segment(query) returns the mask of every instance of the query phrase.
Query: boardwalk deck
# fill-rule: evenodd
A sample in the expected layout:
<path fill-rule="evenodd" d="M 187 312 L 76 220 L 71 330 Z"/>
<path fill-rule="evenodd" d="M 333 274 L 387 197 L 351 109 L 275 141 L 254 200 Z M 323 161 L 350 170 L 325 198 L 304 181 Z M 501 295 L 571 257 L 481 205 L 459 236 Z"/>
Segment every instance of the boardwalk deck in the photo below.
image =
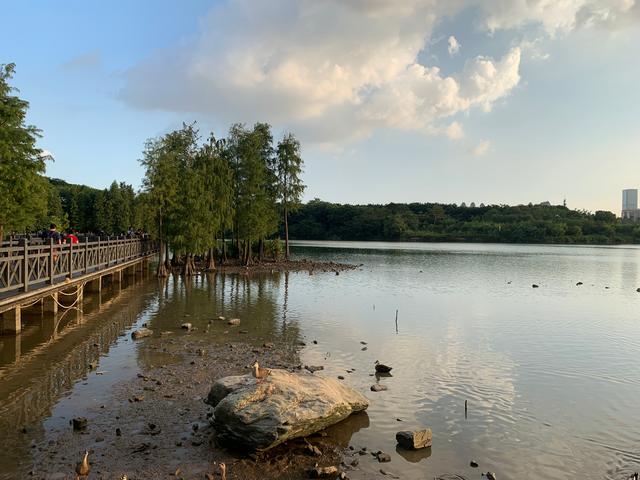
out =
<path fill-rule="evenodd" d="M 0 314 L 5 315 L 4 330 L 20 332 L 20 308 L 47 297 L 51 297 L 57 300 L 57 293 L 100 278 L 105 275 L 117 273 L 121 275 L 122 269 L 131 268 L 157 253 L 157 247 L 154 241 L 147 239 L 118 238 L 106 240 L 85 241 L 78 244 L 56 244 L 51 241 L 47 244 L 31 244 L 26 240 L 21 240 L 19 245 L 12 244 L 0 246 Z"/>

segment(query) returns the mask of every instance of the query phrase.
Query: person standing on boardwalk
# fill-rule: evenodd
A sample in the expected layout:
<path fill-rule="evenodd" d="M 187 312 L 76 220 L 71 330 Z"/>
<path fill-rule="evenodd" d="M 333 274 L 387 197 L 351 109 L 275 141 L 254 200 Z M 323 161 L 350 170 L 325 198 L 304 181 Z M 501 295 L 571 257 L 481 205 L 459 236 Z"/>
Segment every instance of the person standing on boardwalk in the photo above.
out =
<path fill-rule="evenodd" d="M 54 245 L 55 244 L 61 244 L 61 236 L 57 229 L 57 225 L 51 222 L 50 227 L 47 236 L 47 238 L 53 240 Z M 58 250 L 57 248 L 53 250 L 53 258 L 54 262 L 56 262 L 58 258 Z"/>

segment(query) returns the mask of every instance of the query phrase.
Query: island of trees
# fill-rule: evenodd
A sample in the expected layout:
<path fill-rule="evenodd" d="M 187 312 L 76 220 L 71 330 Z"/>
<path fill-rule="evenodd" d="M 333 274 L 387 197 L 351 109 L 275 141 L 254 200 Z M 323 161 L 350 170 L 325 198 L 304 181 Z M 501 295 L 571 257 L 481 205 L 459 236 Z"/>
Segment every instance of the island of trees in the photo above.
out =
<path fill-rule="evenodd" d="M 351 240 L 605 244 L 640 243 L 640 225 L 621 222 L 612 212 L 598 211 L 594 213 L 546 204 L 513 206 L 503 205 L 464 205 L 429 203 L 373 205 L 345 205 L 325 202 L 317 199 L 301 204 L 304 187 L 301 177 L 303 166 L 300 144 L 293 134 L 287 133 L 276 143 L 269 123 L 258 123 L 251 127 L 241 124 L 232 125 L 225 139 L 212 134 L 203 139 L 194 124 L 185 124 L 182 128 L 146 142 L 140 161 L 145 173 L 141 189 L 116 181 L 104 190 L 45 177 L 46 156 L 35 146 L 41 131 L 25 122 L 28 105 L 9 84 L 15 66 L 0 64 L 0 240 L 11 232 L 24 233 L 46 229 L 51 221 L 61 228 L 105 235 L 121 235 L 128 231 L 141 229 L 156 236 L 162 245 L 158 273 L 164 275 L 173 260 L 188 275 L 194 272 L 196 258 L 201 259 L 205 268 L 214 269 L 217 262 L 233 258 L 246 265 L 268 257 L 289 256 L 288 239 Z"/>

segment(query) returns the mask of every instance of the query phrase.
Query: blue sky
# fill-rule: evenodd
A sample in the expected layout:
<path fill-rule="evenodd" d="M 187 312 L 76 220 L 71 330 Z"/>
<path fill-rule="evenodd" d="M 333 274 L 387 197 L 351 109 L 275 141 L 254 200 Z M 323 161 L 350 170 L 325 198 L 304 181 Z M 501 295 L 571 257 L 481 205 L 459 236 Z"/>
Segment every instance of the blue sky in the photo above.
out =
<path fill-rule="evenodd" d="M 632 0 L 569 0 L 565 2 L 513 0 L 405 0 L 391 3 L 382 0 L 167 1 L 11 2 L 3 6 L 4 23 L 0 35 L 0 63 L 17 63 L 14 84 L 31 104 L 29 120 L 44 131 L 40 146 L 54 153 L 55 162 L 48 165 L 48 175 L 104 188 L 115 179 L 139 185 L 142 173 L 137 161 L 145 140 L 196 119 L 204 135 L 212 129 L 221 137 L 232 122 L 270 121 L 277 135 L 290 129 L 302 140 L 306 169 L 307 197 L 350 203 L 421 201 L 494 203 L 567 202 L 571 208 L 620 210 L 621 188 L 640 187 L 640 115 L 639 6 Z"/>

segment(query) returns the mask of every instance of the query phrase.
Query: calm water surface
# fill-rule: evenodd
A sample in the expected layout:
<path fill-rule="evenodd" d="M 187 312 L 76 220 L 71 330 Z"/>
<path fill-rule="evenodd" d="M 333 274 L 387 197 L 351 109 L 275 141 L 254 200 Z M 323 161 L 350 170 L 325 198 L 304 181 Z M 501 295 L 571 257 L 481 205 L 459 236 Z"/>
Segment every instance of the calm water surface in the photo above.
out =
<path fill-rule="evenodd" d="M 350 445 L 389 452 L 393 461 L 382 467 L 407 479 L 430 478 L 448 472 L 479 479 L 481 471 L 495 471 L 499 478 L 624 479 L 640 468 L 640 297 L 640 248 L 631 247 L 592 247 L 324 242 L 295 242 L 296 257 L 363 264 L 360 269 L 338 275 L 297 273 L 260 277 L 217 276 L 215 281 L 171 279 L 163 289 L 152 280 L 127 290 L 127 303 L 88 317 L 83 326 L 71 327 L 73 335 L 109 314 L 109 319 L 124 318 L 112 338 L 107 335 L 100 365 L 114 374 L 110 377 L 70 371 L 39 406 L 23 401 L 20 415 L 37 424 L 45 436 L 64 423 L 62 419 L 87 403 L 104 402 L 112 382 L 134 376 L 141 361 L 134 344 L 118 334 L 145 321 L 155 330 L 176 329 L 187 314 L 196 326 L 219 314 L 239 315 L 253 340 L 285 338 L 292 343 L 304 340 L 308 345 L 300 352 L 304 364 L 325 365 L 324 375 L 346 377 L 345 382 L 364 392 L 371 400 L 367 418 L 353 421 L 345 427 Z M 34 394 L 33 387 L 58 369 L 50 354 L 38 353 L 35 339 L 20 347 L 0 339 L 0 405 L 7 411 Z M 410 454 L 395 450 L 396 431 L 431 426 L 434 435 L 433 448 Z M 14 361 L 17 348 L 23 357 L 46 358 L 28 367 L 30 381 L 17 382 L 12 374 L 24 360 Z M 351 477 L 367 479 L 382 466 L 367 459 Z M 371 376 L 376 359 L 393 367 L 392 376 L 378 379 Z M 374 394 L 368 388 L 378 380 L 389 390 Z M 49 335 L 34 327 L 32 339 Z M 79 355 L 69 346 L 65 358 Z M 478 470 L 469 467 L 470 459 L 480 463 Z"/>

